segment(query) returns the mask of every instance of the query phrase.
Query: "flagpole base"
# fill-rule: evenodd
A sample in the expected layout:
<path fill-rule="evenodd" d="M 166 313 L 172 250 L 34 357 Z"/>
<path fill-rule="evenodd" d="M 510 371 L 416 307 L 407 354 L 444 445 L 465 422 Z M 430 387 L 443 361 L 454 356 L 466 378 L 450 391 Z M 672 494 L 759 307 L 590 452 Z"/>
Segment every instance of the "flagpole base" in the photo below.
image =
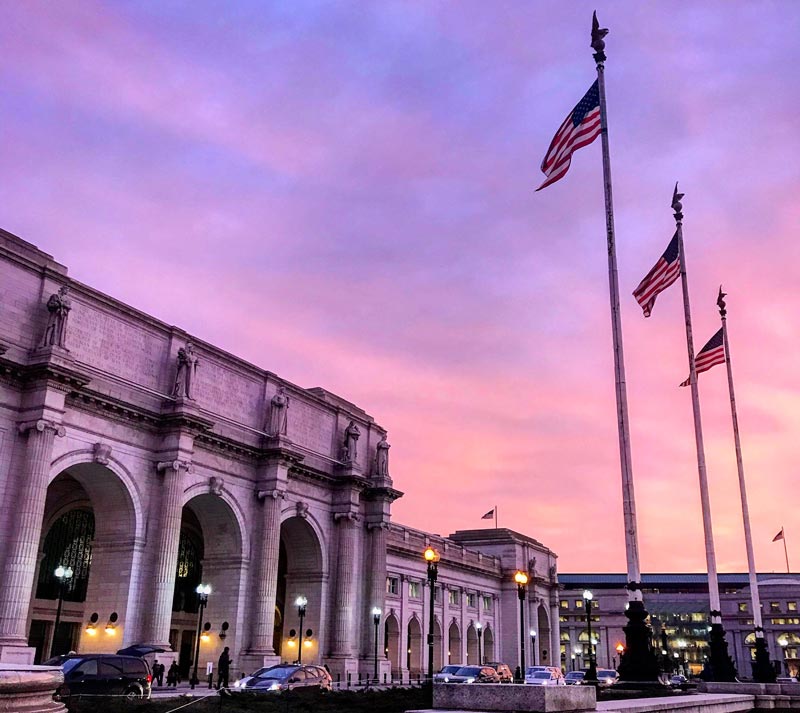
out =
<path fill-rule="evenodd" d="M 736 682 L 737 673 L 734 664 L 729 654 L 724 629 L 721 623 L 713 623 L 709 637 L 709 657 L 701 675 L 704 680 L 718 682 Z"/>
<path fill-rule="evenodd" d="M 652 647 L 652 632 L 650 627 L 646 622 L 648 614 L 642 601 L 630 601 L 625 614 L 629 622 L 623 629 L 626 639 L 626 645 L 625 652 L 621 655 L 618 669 L 620 681 L 653 682 L 658 681 L 660 672 L 657 659 Z"/>
<path fill-rule="evenodd" d="M 776 672 L 771 663 L 765 638 L 762 636 L 756 638 L 755 653 L 755 658 L 752 663 L 752 669 L 753 679 L 759 683 L 774 683 L 776 679 Z"/>

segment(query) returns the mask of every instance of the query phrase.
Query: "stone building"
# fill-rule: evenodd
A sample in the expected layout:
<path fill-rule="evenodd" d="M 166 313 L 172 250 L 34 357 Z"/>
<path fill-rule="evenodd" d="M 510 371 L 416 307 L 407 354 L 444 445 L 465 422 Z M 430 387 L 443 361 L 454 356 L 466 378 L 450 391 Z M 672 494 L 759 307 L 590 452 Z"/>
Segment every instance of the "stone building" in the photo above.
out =
<path fill-rule="evenodd" d="M 197 584 L 213 588 L 203 615 L 200 662 L 215 661 L 223 646 L 229 646 L 239 671 L 302 655 L 303 661 L 325 661 L 337 676 L 355 676 L 372 671 L 375 641 L 371 608 L 381 608 L 382 675 L 406 675 L 426 669 L 424 545 L 431 544 L 441 552 L 434 659 L 474 660 L 479 628 L 485 651 L 515 663 L 520 619 L 512 573 L 519 568 L 531 572 L 523 624 L 539 628 L 539 661 L 557 651 L 555 555 L 539 542 L 510 531 L 467 531 L 443 538 L 391 524 L 391 505 L 400 495 L 389 474 L 387 432 L 364 409 L 321 388 L 302 388 L 69 278 L 67 268 L 29 243 L 0 230 L 0 538 L 0 662 L 24 662 L 46 658 L 51 650 L 112 651 L 137 642 L 160 645 L 188 671 L 199 626 Z M 308 600 L 302 629 L 294 601 L 301 594 Z M 73 575 L 59 582 L 53 573 L 60 564 Z M 61 594 L 60 625 L 54 627 Z"/>
<path fill-rule="evenodd" d="M 692 675 L 700 673 L 706 657 L 709 610 L 707 575 L 696 573 L 642 574 L 643 592 L 653 631 L 653 645 L 662 658 L 662 667 L 668 670 L 679 670 Z M 626 623 L 624 608 L 627 602 L 625 574 L 570 574 L 558 576 L 562 590 L 559 597 L 562 663 L 566 666 L 581 668 L 588 663 L 589 637 L 582 592 L 587 589 L 593 592 L 592 609 L 592 637 L 595 641 L 598 666 L 614 666 L 618 659 L 616 645 L 625 641 L 622 628 Z M 800 645 L 800 574 L 763 573 L 758 575 L 764 632 L 771 660 L 779 674 L 794 675 L 798 672 Z M 752 676 L 751 664 L 756 649 L 748 573 L 724 573 L 718 575 L 723 623 L 729 650 L 740 676 Z"/>

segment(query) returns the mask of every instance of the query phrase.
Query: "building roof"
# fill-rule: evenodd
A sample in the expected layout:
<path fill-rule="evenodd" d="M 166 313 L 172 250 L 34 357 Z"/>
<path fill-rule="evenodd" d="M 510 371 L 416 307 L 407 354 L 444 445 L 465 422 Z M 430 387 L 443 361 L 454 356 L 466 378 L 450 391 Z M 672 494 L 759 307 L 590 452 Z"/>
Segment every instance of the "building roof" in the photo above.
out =
<path fill-rule="evenodd" d="M 589 586 L 609 588 L 624 588 L 627 582 L 627 575 L 618 573 L 558 573 L 559 584 L 566 588 L 579 588 L 585 586 Z M 641 584 L 646 588 L 686 586 L 708 588 L 708 577 L 706 573 L 642 573 L 641 578 Z M 749 577 L 747 573 L 719 573 L 718 578 L 719 585 L 742 587 L 749 586 Z M 757 577 L 759 582 L 781 583 L 779 582 L 796 583 L 800 578 L 800 574 L 792 573 L 759 573 Z"/>

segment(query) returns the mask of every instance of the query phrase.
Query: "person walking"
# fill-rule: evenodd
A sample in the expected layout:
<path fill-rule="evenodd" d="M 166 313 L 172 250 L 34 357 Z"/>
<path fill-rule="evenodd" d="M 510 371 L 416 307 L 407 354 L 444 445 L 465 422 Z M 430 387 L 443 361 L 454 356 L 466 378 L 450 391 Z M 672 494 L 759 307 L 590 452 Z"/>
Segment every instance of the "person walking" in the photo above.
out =
<path fill-rule="evenodd" d="M 229 688 L 229 675 L 230 663 L 229 648 L 227 645 L 218 659 L 218 678 L 217 689 L 225 688 Z"/>
<path fill-rule="evenodd" d="M 173 661 L 167 673 L 167 684 L 168 688 L 170 685 L 176 688 L 179 681 L 179 670 L 176 662 Z"/>

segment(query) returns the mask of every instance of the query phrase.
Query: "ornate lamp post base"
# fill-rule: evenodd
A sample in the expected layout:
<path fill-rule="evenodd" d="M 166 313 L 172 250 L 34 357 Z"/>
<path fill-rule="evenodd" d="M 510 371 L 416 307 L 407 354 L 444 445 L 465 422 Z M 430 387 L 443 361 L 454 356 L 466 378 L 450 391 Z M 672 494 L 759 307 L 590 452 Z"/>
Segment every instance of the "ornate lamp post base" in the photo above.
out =
<path fill-rule="evenodd" d="M 756 638 L 755 653 L 755 659 L 752 663 L 752 670 L 754 681 L 761 683 L 774 683 L 776 679 L 776 673 L 770 661 L 768 649 L 767 648 L 766 640 L 763 636 Z"/>
<path fill-rule="evenodd" d="M 728 647 L 722 624 L 714 623 L 711 627 L 709 638 L 709 658 L 702 675 L 705 680 L 720 682 L 736 682 L 736 670 L 732 660 L 728 653 Z"/>
<path fill-rule="evenodd" d="M 630 601 L 628 608 L 625 613 L 629 623 L 623 628 L 626 638 L 625 652 L 620 655 L 619 674 L 621 681 L 653 682 L 658 681 L 660 672 L 659 665 L 651 644 L 651 630 L 646 622 L 647 612 L 642 601 Z"/>

